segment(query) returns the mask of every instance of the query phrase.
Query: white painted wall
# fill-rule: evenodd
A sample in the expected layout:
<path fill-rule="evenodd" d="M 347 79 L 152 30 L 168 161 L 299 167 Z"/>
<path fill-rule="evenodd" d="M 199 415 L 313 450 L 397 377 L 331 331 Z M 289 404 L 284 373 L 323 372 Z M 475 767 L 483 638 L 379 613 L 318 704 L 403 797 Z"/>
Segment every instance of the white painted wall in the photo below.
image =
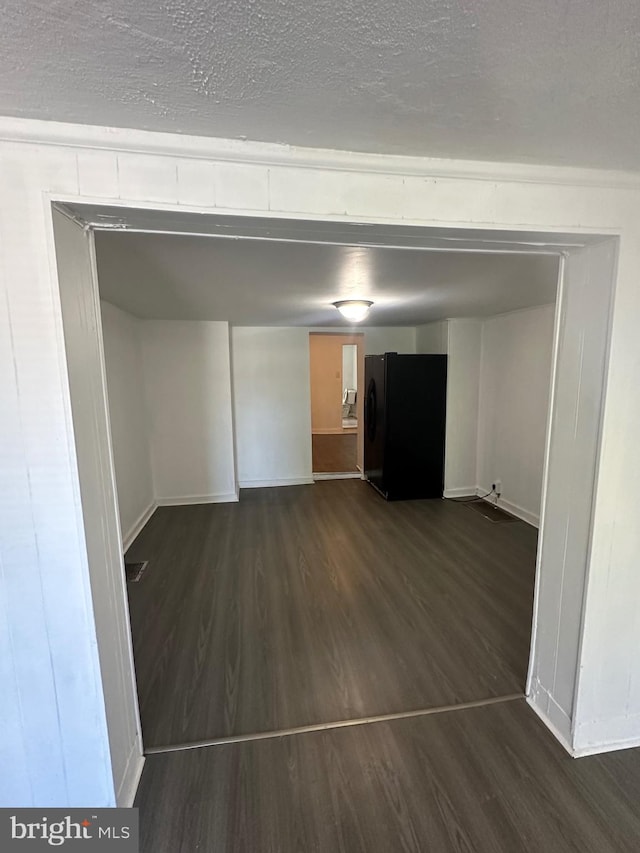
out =
<path fill-rule="evenodd" d="M 348 345 L 343 345 L 342 376 L 342 383 L 343 389 L 357 389 L 357 344 L 350 344 Z"/>
<path fill-rule="evenodd" d="M 312 482 L 309 353 L 309 331 L 323 331 L 319 328 L 281 327 L 234 327 L 231 332 L 235 423 L 238 460 L 238 476 L 240 487 Z M 415 352 L 415 329 L 411 327 L 357 327 L 356 331 L 364 333 L 366 354 L 390 351 Z M 339 333 L 346 330 L 331 328 L 324 331 Z"/>
<path fill-rule="evenodd" d="M 244 487 L 312 482 L 309 336 L 307 328 L 237 327 L 231 329 L 233 381 L 239 486 Z"/>
<path fill-rule="evenodd" d="M 447 354 L 448 348 L 448 320 L 443 320 L 419 326 L 415 328 L 415 336 L 416 352 L 422 354 Z"/>
<path fill-rule="evenodd" d="M 149 429 L 142 361 L 142 347 L 143 321 L 103 300 L 101 304 L 101 313 L 113 453 L 116 477 L 120 524 L 123 540 L 123 550 L 127 548 L 154 506 L 155 498 L 150 456 Z"/>
<path fill-rule="evenodd" d="M 374 354 L 381 354 L 387 352 L 416 353 L 416 331 L 415 327 L 397 326 L 382 326 L 378 327 L 357 325 L 338 327 L 308 327 L 307 332 L 335 334 L 345 334 L 360 333 L 364 334 L 365 355 Z"/>
<path fill-rule="evenodd" d="M 569 528 L 567 507 L 559 506 L 556 519 L 587 548 L 560 552 L 552 537 L 540 571 L 543 580 L 555 578 L 567 560 L 583 573 L 587 567 L 586 612 L 581 632 L 579 693 L 571 721 L 577 745 L 589 724 L 591 749 L 640 741 L 640 677 L 636 651 L 640 645 L 638 552 L 640 543 L 635 507 L 640 475 L 638 368 L 640 361 L 638 270 L 640 266 L 640 184 L 635 176 L 504 164 L 464 163 L 313 151 L 239 142 L 6 119 L 0 119 L 0 245 L 0 274 L 4 298 L 0 302 L 0 558 L 2 562 L 2 710 L 0 742 L 12 778 L 2 777 L 1 803 L 75 805 L 79 789 L 96 804 L 105 802 L 105 765 L 92 746 L 100 736 L 100 721 L 78 712 L 87 693 L 93 702 L 98 690 L 96 656 L 87 639 L 95 620 L 91 605 L 77 463 L 49 206 L 50 197 L 208 211 L 356 221 L 513 229 L 620 235 L 619 252 L 613 278 L 616 286 L 599 463 L 594 471 L 595 495 L 590 525 Z M 554 396 L 554 424 L 566 439 L 574 435 L 571 454 L 551 451 L 549 481 L 571 479 L 593 455 L 593 435 L 583 441 Z M 567 341 L 579 340 L 590 324 L 607 320 L 601 304 L 591 297 L 581 313 L 566 313 L 559 365 L 575 351 Z M 556 605 L 550 596 L 539 596 L 536 626 L 560 642 Z M 600 376 L 575 373 L 571 392 L 598 417 L 598 396 L 591 393 Z M 611 265 L 595 264 L 592 297 L 596 288 L 606 298 L 610 288 Z M 536 646 L 534 671 L 553 665 Z M 576 600 L 559 618 L 572 622 L 582 605 Z M 549 724 L 548 712 L 532 692 L 531 700 Z M 576 518 L 584 521 L 585 507 L 579 505 Z"/>
<path fill-rule="evenodd" d="M 56 212 L 54 220 L 58 269 L 81 501 L 84 517 L 82 544 L 89 573 L 79 577 L 69 576 L 57 582 L 60 612 L 55 618 L 69 618 L 69 624 L 49 624 L 49 638 L 53 650 L 63 644 L 69 664 L 76 657 L 77 666 L 60 685 L 51 707 L 38 706 L 30 710 L 41 717 L 41 737 L 45 737 L 49 715 L 74 714 L 74 728 L 66 733 L 66 746 L 71 749 L 59 790 L 50 794 L 50 802 L 65 802 L 67 796 L 74 805 L 131 805 L 142 767 L 142 746 L 138 716 L 119 524 L 116 511 L 115 474 L 111 458 L 105 382 L 92 234 L 83 231 L 77 224 Z M 86 596 L 89 578 L 93 619 L 81 620 L 82 633 L 74 613 L 68 613 L 67 596 L 73 600 L 76 584 Z M 92 682 L 77 677 L 90 664 L 93 670 Z M 96 640 L 99 660 L 99 674 L 95 662 Z M 65 746 L 58 731 L 58 748 Z M 38 680 L 42 676 L 32 670 L 31 677 Z M 30 609 L 25 600 L 22 611 Z M 87 617 L 92 613 L 87 601 Z"/>
<path fill-rule="evenodd" d="M 477 446 L 480 360 L 482 320 L 473 319 L 454 319 L 447 321 L 447 410 L 445 452 L 445 496 L 452 497 L 475 494 L 477 479 Z"/>
<path fill-rule="evenodd" d="M 146 320 L 143 324 L 143 367 L 150 433 L 151 457 L 156 499 L 159 504 L 171 503 L 232 501 L 237 499 L 235 475 L 229 329 L 227 322 L 169 321 Z"/>
<path fill-rule="evenodd" d="M 496 480 L 502 480 L 501 504 L 535 525 L 539 524 L 546 433 L 548 417 L 555 305 L 547 305 L 486 319 L 482 325 L 482 353 L 480 375 L 480 401 L 478 421 L 478 464 L 477 485 L 484 491 L 489 491 Z"/>
<path fill-rule="evenodd" d="M 357 327 L 354 331 L 364 332 L 365 355 L 374 354 L 382 354 L 386 352 L 411 353 L 416 353 L 416 330 L 412 327 Z"/>

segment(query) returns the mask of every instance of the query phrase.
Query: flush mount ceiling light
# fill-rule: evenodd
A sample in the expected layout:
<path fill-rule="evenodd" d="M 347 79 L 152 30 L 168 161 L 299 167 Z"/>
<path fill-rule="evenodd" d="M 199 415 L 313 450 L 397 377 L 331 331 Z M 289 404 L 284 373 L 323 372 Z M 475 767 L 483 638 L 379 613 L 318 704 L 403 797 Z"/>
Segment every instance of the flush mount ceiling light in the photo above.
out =
<path fill-rule="evenodd" d="M 333 303 L 339 312 L 348 320 L 352 322 L 360 322 L 365 319 L 373 302 L 368 300 L 341 300 Z"/>

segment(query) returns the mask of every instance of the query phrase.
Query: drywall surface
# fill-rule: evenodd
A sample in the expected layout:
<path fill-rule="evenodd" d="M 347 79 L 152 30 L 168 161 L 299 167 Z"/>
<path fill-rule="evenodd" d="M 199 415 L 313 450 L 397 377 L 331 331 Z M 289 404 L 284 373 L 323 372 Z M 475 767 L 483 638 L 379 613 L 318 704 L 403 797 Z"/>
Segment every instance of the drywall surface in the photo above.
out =
<path fill-rule="evenodd" d="M 365 336 L 364 340 L 365 354 L 382 354 L 386 352 L 411 353 L 416 353 L 416 332 L 414 327 L 358 327 L 357 331 L 363 331 Z"/>
<path fill-rule="evenodd" d="M 245 487 L 312 482 L 309 336 L 307 328 L 238 327 L 231 330 L 234 403 L 239 485 Z"/>
<path fill-rule="evenodd" d="M 295 4 L 230 0 L 210 4 L 197 0 L 174 0 L 170 2 L 105 0 L 97 5 L 66 4 L 62 15 L 57 3 L 8 3 L 0 32 L 1 113 L 11 115 L 267 141 L 345 150 L 464 158 L 639 168 L 640 119 L 637 108 L 637 55 L 638 9 L 635 0 L 573 4 L 565 0 L 513 4 L 504 0 L 486 0 L 482 3 L 371 3 L 361 0 Z"/>
<path fill-rule="evenodd" d="M 357 369 L 358 358 L 357 357 L 357 344 L 348 344 L 343 346 L 342 367 L 342 385 L 343 389 L 357 389 L 358 384 Z"/>
<path fill-rule="evenodd" d="M 478 427 L 478 487 L 488 491 L 496 480 L 502 480 L 501 501 L 533 524 L 539 523 L 546 432 L 548 417 L 555 304 L 495 317 L 482 324 L 482 355 L 480 375 L 480 401 Z"/>
<path fill-rule="evenodd" d="M 443 320 L 416 327 L 415 331 L 416 339 L 416 352 L 423 354 L 447 354 L 448 350 L 448 335 L 449 325 L 447 320 Z"/>
<path fill-rule="evenodd" d="M 447 322 L 447 398 L 445 460 L 445 496 L 452 497 L 475 494 L 476 488 L 477 444 L 480 360 L 482 322 L 477 319 L 455 319 Z"/>
<path fill-rule="evenodd" d="M 93 262 L 93 236 L 62 215 L 54 211 L 57 265 L 62 309 L 81 502 L 84 518 L 84 537 L 93 608 L 88 603 L 85 618 L 79 621 L 77 612 L 67 612 L 66 598 L 73 598 L 76 585 L 86 592 L 86 578 L 58 578 L 60 615 L 70 621 L 49 629 L 51 648 L 63 642 L 68 660 L 76 659 L 77 667 L 56 685 L 56 698 L 51 708 L 31 708 L 31 713 L 40 713 L 43 725 L 39 736 L 44 737 L 47 715 L 70 713 L 75 717 L 75 727 L 64 736 L 56 727 L 60 749 L 66 740 L 74 749 L 65 760 L 66 770 L 59 791 L 54 794 L 58 804 L 88 805 L 130 805 L 143 763 L 118 518 L 116 514 L 115 478 L 109 447 L 109 432 L 98 301 Z M 92 681 L 77 677 L 85 669 L 87 655 L 95 655 L 96 640 L 100 669 Z M 33 670 L 35 659 L 25 663 L 35 681 L 42 677 Z M 21 608 L 23 617 L 31 608 L 26 600 Z M 104 730 L 105 713 L 108 739 Z"/>
<path fill-rule="evenodd" d="M 84 642 L 92 622 L 77 465 L 49 203 L 50 197 L 207 211 L 218 208 L 248 216 L 253 210 L 271 216 L 469 227 L 607 234 L 621 236 L 614 276 L 615 291 L 599 459 L 594 475 L 595 497 L 586 558 L 570 554 L 580 569 L 587 567 L 587 610 L 581 631 L 580 678 L 590 705 L 576 702 L 576 732 L 589 720 L 598 722 L 589 741 L 596 752 L 624 742 L 640 744 L 640 672 L 637 665 L 640 630 L 636 604 L 640 593 L 637 559 L 640 543 L 636 512 L 640 466 L 638 378 L 640 295 L 636 277 L 640 264 L 640 187 L 634 176 L 497 164 L 415 161 L 400 158 L 376 161 L 356 155 L 296 150 L 93 127 L 74 127 L 1 119 L 0 191 L 5 204 L 0 207 L 0 280 L 4 298 L 0 302 L 0 551 L 5 612 L 21 618 L 0 620 L 3 695 L 0 743 L 12 774 L 2 776 L 0 796 L 4 803 L 72 804 L 64 781 L 67 768 L 76 766 L 78 737 L 95 739 L 100 726 L 88 715 L 79 722 L 75 701 L 97 688 L 95 660 Z M 561 479 L 581 468 L 593 452 L 593 443 L 573 440 L 571 453 L 553 457 L 549 471 Z M 567 329 L 578 339 L 586 322 L 607 322 L 600 305 L 587 301 L 583 314 L 566 316 Z M 559 638 L 556 602 L 539 597 L 536 628 Z M 96 791 L 104 782 L 104 763 L 91 758 L 81 789 Z M 540 575 L 551 580 L 564 558 L 552 541 Z M 554 419 L 566 432 L 576 424 L 554 404 Z M 566 390 L 584 403 L 592 399 L 576 381 Z M 607 272 L 599 269 L 597 285 L 605 295 L 612 289 Z M 57 718 L 53 720 L 56 687 L 62 688 Z M 309 375 L 306 356 L 300 372 Z"/>
<path fill-rule="evenodd" d="M 236 499 L 231 384 L 229 328 L 227 322 L 205 321 L 144 321 L 143 326 L 143 365 L 150 433 L 151 455 L 155 495 L 158 502 L 229 501 Z"/>
<path fill-rule="evenodd" d="M 142 321 L 105 301 L 101 301 L 101 312 L 113 455 L 116 477 L 118 503 L 123 541 L 127 543 L 141 520 L 153 505 L 154 491 L 150 455 L 149 430 L 142 360 Z"/>

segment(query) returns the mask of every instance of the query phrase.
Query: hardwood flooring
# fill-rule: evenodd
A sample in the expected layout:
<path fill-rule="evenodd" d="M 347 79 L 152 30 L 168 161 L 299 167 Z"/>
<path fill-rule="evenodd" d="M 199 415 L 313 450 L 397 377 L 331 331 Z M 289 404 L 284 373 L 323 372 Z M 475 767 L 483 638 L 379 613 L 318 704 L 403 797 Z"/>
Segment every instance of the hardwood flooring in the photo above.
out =
<path fill-rule="evenodd" d="M 486 707 L 269 740 L 204 748 L 147 757 L 136 804 L 140 808 L 142 853 L 406 853 L 636 853 L 640 845 L 640 751 L 632 750 L 576 760 L 567 755 L 522 699 Z"/>
<path fill-rule="evenodd" d="M 312 467 L 314 473 L 357 472 L 357 433 L 330 434 L 312 434 Z"/>
<path fill-rule="evenodd" d="M 132 631 L 145 747 L 187 743 L 229 735 L 254 733 L 452 704 L 523 691 L 528 660 L 537 531 L 521 522 L 496 526 L 460 504 L 439 500 L 385 503 L 366 482 L 347 479 L 286 488 L 242 491 L 240 503 L 159 508 L 126 555 L 129 560 L 150 560 L 141 582 L 129 586 Z"/>

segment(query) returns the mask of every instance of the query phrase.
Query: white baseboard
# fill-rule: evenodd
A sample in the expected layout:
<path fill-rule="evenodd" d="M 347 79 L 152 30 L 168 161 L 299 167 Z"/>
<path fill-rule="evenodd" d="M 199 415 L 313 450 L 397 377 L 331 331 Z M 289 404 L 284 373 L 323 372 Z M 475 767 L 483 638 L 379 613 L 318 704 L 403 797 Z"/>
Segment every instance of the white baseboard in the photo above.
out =
<path fill-rule="evenodd" d="M 496 506 L 516 517 L 537 528 L 541 525 L 539 515 L 516 504 L 501 496 L 496 503 L 494 494 L 490 499 Z M 492 489 L 483 487 L 477 487 L 476 493 L 479 495 L 485 495 Z"/>
<path fill-rule="evenodd" d="M 145 509 L 123 537 L 122 548 L 123 554 L 127 551 L 133 542 L 152 515 L 158 505 L 154 499 L 146 509 Z"/>
<path fill-rule="evenodd" d="M 539 515 L 531 512 L 501 497 L 497 502 L 497 506 L 503 509 L 507 512 L 519 518 L 529 524 L 539 529 L 540 522 Z"/>
<path fill-rule="evenodd" d="M 304 478 L 292 478 L 265 480 L 247 480 L 239 482 L 239 488 L 260 488 L 275 487 L 297 485 L 304 485 L 313 484 L 313 478 L 306 477 Z"/>
<path fill-rule="evenodd" d="M 139 783 L 144 766 L 145 758 L 143 754 L 140 739 L 137 737 L 128 759 L 124 774 L 117 789 L 116 796 L 117 806 L 129 808 L 133 806 Z"/>
<path fill-rule="evenodd" d="M 602 721 L 590 721 L 581 725 L 577 725 L 574 734 L 575 752 L 576 756 L 580 757 L 636 747 L 640 746 L 640 715 L 636 714 Z"/>
<path fill-rule="evenodd" d="M 469 486 L 467 487 L 458 487 L 444 490 L 443 495 L 446 498 L 471 497 L 478 495 L 478 488 L 475 486 Z"/>
<path fill-rule="evenodd" d="M 362 474 L 358 471 L 356 472 L 345 472 L 341 473 L 339 472 L 313 473 L 313 481 L 334 480 L 357 479 L 362 479 Z"/>
<path fill-rule="evenodd" d="M 567 752 L 574 758 L 576 754 L 572 745 L 571 722 L 567 715 L 544 688 L 536 680 L 530 695 L 526 697 L 526 701 Z"/>
<path fill-rule="evenodd" d="M 211 495 L 193 495 L 169 497 L 157 498 L 157 506 L 172 506 L 193 505 L 213 503 L 221 503 L 238 502 L 238 497 L 235 491 L 230 493 L 226 493 Z"/>

